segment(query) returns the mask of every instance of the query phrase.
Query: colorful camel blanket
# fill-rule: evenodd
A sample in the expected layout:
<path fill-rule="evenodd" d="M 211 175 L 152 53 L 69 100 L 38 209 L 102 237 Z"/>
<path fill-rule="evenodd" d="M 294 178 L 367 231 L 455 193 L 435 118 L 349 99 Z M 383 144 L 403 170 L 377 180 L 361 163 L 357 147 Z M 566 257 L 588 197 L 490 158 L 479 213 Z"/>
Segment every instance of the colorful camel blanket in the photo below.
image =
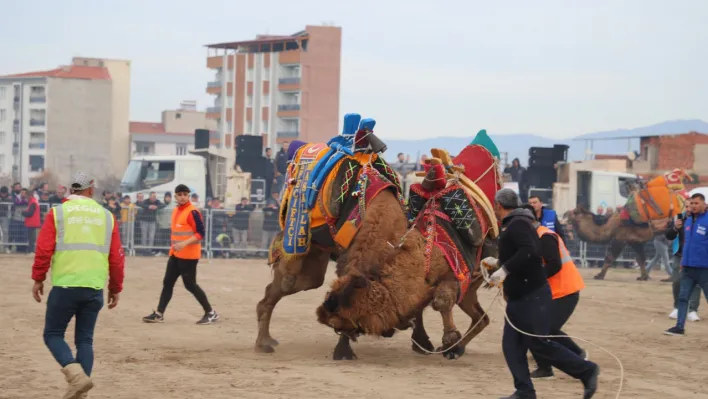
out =
<path fill-rule="evenodd" d="M 361 217 L 352 216 L 364 211 L 366 205 L 385 188 L 391 188 L 402 202 L 401 194 L 402 190 L 396 174 L 384 160 L 376 154 L 348 151 L 340 145 L 343 140 L 336 138 L 327 143 L 304 144 L 296 152 L 288 170 L 286 178 L 287 183 L 283 190 L 281 207 L 280 224 L 283 231 L 282 251 L 278 250 L 278 256 L 297 256 L 307 254 L 311 246 L 313 229 L 327 229 L 332 240 L 331 245 L 337 244 L 345 250 L 360 228 Z M 328 246 L 331 242 L 326 242 L 322 246 Z"/>
<path fill-rule="evenodd" d="M 670 218 L 684 211 L 683 179 L 688 175 L 682 170 L 678 169 L 671 172 L 648 181 L 645 187 L 632 193 L 629 197 L 625 206 L 626 214 L 635 223 L 645 223 Z"/>

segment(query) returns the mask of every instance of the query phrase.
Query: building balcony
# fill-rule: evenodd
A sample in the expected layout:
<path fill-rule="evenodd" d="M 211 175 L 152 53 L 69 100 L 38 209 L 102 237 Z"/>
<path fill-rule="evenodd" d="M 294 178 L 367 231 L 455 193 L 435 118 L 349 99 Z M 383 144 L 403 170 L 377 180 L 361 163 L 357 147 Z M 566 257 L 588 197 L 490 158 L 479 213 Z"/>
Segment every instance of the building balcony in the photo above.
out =
<path fill-rule="evenodd" d="M 28 145 L 29 149 L 45 149 L 45 143 L 43 142 L 30 142 Z"/>
<path fill-rule="evenodd" d="M 301 107 L 300 104 L 280 104 L 282 105 L 278 105 L 278 111 L 299 111 Z"/>
<path fill-rule="evenodd" d="M 222 85 L 221 81 L 209 81 L 211 82 L 207 82 L 207 87 L 206 92 L 210 94 L 217 94 L 221 93 Z"/>
<path fill-rule="evenodd" d="M 300 82 L 300 78 L 298 77 L 288 77 L 284 78 L 280 78 L 279 80 L 279 84 L 299 84 Z"/>
<path fill-rule="evenodd" d="M 217 81 L 212 81 L 207 83 L 207 87 L 210 88 L 217 87 L 221 87 L 221 81 L 219 80 Z"/>
<path fill-rule="evenodd" d="M 219 106 L 216 106 L 212 107 L 207 107 L 206 109 L 206 113 L 216 113 L 220 114 L 222 108 Z"/>
<path fill-rule="evenodd" d="M 30 96 L 29 101 L 31 103 L 45 103 L 46 101 L 46 96 Z"/>
<path fill-rule="evenodd" d="M 45 126 L 45 120 L 42 120 L 30 119 L 30 126 Z"/>
<path fill-rule="evenodd" d="M 20 97 L 19 96 L 15 96 L 13 97 L 13 101 L 15 104 L 19 104 L 20 100 Z"/>
<path fill-rule="evenodd" d="M 18 121 L 17 119 L 13 121 L 13 133 L 19 133 L 19 129 L 20 125 L 19 120 Z"/>
<path fill-rule="evenodd" d="M 223 56 L 219 55 L 215 56 L 207 57 L 207 68 L 210 69 L 218 69 L 223 67 Z"/>
<path fill-rule="evenodd" d="M 299 131 L 278 131 L 277 133 L 277 137 L 280 138 L 295 138 L 299 137 Z"/>

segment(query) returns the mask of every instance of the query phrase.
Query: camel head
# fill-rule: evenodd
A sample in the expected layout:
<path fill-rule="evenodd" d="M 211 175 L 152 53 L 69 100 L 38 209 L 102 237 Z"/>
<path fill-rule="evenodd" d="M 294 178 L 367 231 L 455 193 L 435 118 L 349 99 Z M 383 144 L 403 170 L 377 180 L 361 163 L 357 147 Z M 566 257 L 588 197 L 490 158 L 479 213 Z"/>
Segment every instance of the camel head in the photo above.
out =
<path fill-rule="evenodd" d="M 356 272 L 341 277 L 333 282 L 330 290 L 326 295 L 324 302 L 318 307 L 316 312 L 319 322 L 332 328 L 338 333 L 345 334 L 354 339 L 357 335 L 366 334 L 390 337 L 397 326 L 405 323 L 395 311 L 396 307 L 389 291 L 381 282 L 379 276 L 370 273 L 364 274 Z"/>

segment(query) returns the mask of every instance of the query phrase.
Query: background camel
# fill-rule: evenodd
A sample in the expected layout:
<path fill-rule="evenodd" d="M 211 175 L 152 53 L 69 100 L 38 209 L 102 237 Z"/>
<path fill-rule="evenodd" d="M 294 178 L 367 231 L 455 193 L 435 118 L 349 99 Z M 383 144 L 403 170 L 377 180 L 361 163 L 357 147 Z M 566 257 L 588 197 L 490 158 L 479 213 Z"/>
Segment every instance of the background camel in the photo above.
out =
<path fill-rule="evenodd" d="M 638 224 L 622 220 L 619 212 L 611 215 L 605 224 L 599 225 L 594 221 L 593 214 L 583 207 L 579 207 L 567 213 L 567 217 L 579 239 L 590 243 L 609 244 L 601 271 L 594 278 L 598 280 L 603 280 L 608 270 L 620 255 L 625 246 L 631 247 L 635 253 L 636 261 L 640 268 L 640 276 L 636 279 L 642 281 L 648 280 L 649 276 L 646 271 L 646 264 L 645 243 L 653 239 L 655 235 L 664 233 L 667 225 L 668 219 L 656 221 L 652 223 Z"/>

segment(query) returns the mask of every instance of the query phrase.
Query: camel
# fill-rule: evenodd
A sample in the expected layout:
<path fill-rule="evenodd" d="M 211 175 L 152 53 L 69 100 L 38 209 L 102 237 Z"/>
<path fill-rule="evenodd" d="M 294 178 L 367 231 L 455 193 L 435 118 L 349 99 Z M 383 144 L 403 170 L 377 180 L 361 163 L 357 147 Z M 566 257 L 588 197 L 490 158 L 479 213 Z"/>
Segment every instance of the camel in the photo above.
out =
<path fill-rule="evenodd" d="M 405 329 L 407 325 L 414 324 L 413 340 L 429 344 L 427 333 L 419 331 L 422 310 L 429 305 L 441 314 L 444 328 L 441 347 L 437 349 L 448 359 L 456 359 L 464 354 L 466 345 L 489 324 L 489 319 L 478 301 L 477 290 L 484 282 L 478 267 L 480 258 L 497 255 L 496 240 L 492 238 L 487 227 L 492 223 L 496 226 L 496 219 L 486 220 L 483 212 L 467 213 L 472 207 L 483 206 L 480 201 L 467 208 L 449 205 L 446 199 L 460 199 L 465 191 L 453 176 L 451 184 L 444 184 L 432 189 L 441 180 L 435 170 L 431 168 L 422 184 L 411 186 L 410 206 L 416 219 L 412 227 L 408 229 L 405 216 L 392 212 L 393 198 L 381 196 L 381 211 L 391 210 L 387 218 L 364 225 L 360 234 L 364 236 L 349 252 L 346 268 L 333 283 L 323 302 L 317 309 L 318 322 L 334 329 L 340 336 L 340 345 L 350 348 L 349 341 L 354 340 L 360 335 L 389 336 L 394 329 Z M 464 290 L 459 273 L 452 270 L 450 261 L 451 253 L 442 246 L 430 244 L 426 237 L 435 237 L 435 242 L 466 249 L 477 255 L 468 285 Z M 464 336 L 458 331 L 453 318 L 452 311 L 456 303 L 472 320 Z M 458 215 L 467 214 L 469 223 L 457 224 L 454 218 L 447 218 L 444 212 L 454 208 Z M 381 237 L 384 226 L 393 226 L 393 236 Z M 441 235 L 454 238 L 446 243 L 439 239 Z M 371 252 L 386 255 L 373 260 Z M 479 192 L 473 199 L 481 199 L 484 194 Z M 413 195 L 415 190 L 425 201 Z M 369 212 L 380 210 L 370 207 Z M 455 228 L 457 233 L 449 234 Z"/>
<path fill-rule="evenodd" d="M 580 205 L 574 210 L 568 212 L 567 217 L 578 237 L 584 241 L 594 243 L 609 244 L 601 271 L 593 278 L 597 280 L 603 280 L 609 268 L 620 255 L 625 246 L 630 246 L 635 253 L 637 263 L 640 268 L 640 276 L 636 279 L 643 282 L 649 279 L 646 269 L 646 257 L 643 244 L 653 239 L 655 235 L 664 234 L 669 219 L 656 220 L 645 224 L 636 224 L 630 221 L 623 221 L 619 212 L 612 214 L 604 225 L 597 225 L 593 218 L 593 214 Z"/>

